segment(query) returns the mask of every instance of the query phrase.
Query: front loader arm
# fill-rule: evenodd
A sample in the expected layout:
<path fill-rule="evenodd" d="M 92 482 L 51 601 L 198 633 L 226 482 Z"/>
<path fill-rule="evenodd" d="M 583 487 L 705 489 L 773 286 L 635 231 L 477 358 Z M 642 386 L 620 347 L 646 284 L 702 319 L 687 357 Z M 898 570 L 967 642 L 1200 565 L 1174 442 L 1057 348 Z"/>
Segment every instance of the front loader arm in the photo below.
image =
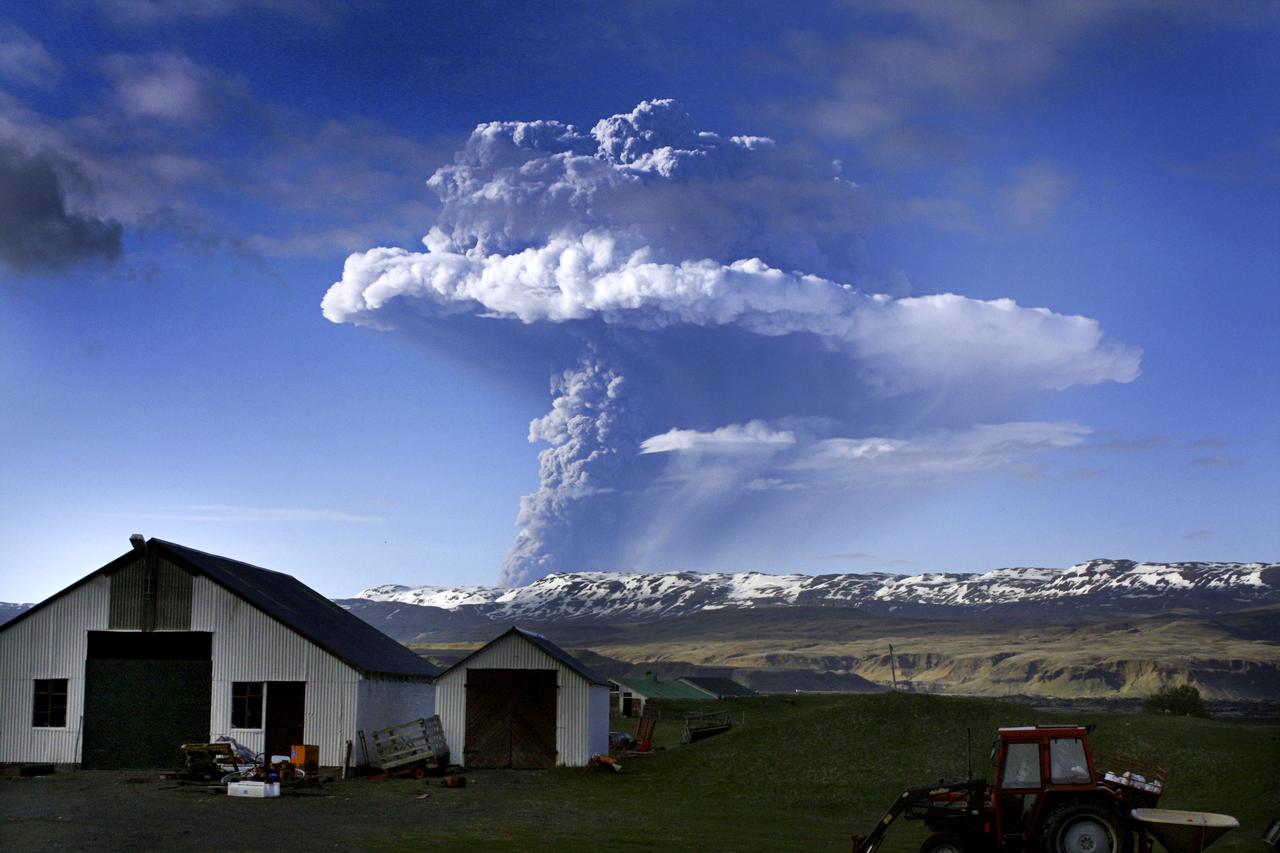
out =
<path fill-rule="evenodd" d="M 933 819 L 956 817 L 968 814 L 975 809 L 980 809 L 987 784 L 982 780 L 914 786 L 904 789 L 870 833 L 865 836 L 853 835 L 853 853 L 873 853 L 879 846 L 889 826 L 905 812 L 908 818 Z M 967 794 L 963 799 L 948 795 Z"/>

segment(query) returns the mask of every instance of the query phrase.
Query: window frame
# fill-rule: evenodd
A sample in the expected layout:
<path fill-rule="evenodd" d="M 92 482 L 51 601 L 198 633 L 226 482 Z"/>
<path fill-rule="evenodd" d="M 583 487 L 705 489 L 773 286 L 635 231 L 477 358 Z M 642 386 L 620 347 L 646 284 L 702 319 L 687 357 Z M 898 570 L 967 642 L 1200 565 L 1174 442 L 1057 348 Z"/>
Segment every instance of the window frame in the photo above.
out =
<path fill-rule="evenodd" d="M 1043 786 L 1044 775 L 1042 764 L 1042 744 L 1038 741 L 1016 741 L 1008 744 L 1005 750 L 1003 764 L 1000 775 L 1000 790 L 1019 791 L 1038 791 Z M 1034 762 L 1028 762 L 1024 765 L 1029 769 L 1035 769 L 1035 780 L 1021 779 L 1013 780 L 1009 778 L 1013 756 L 1015 750 L 1020 753 L 1027 752 L 1034 756 Z"/>
<path fill-rule="evenodd" d="M 33 679 L 32 727 L 44 729 L 67 729 L 68 694 L 69 680 L 65 678 L 52 678 L 50 679 Z M 60 715 L 61 721 L 55 722 Z"/>
<path fill-rule="evenodd" d="M 264 729 L 265 696 L 265 682 L 257 681 L 233 681 L 231 685 L 231 699 L 230 728 L 239 730 L 258 731 Z"/>
<path fill-rule="evenodd" d="M 1050 779 L 1053 784 L 1070 785 L 1085 785 L 1092 784 L 1093 780 L 1089 765 L 1088 754 L 1083 737 L 1061 737 L 1051 739 L 1049 745 L 1050 767 Z M 1080 765 L 1070 765 L 1066 762 L 1078 760 Z M 1078 772 L 1068 775 L 1071 771 L 1077 768 Z M 1062 768 L 1061 774 L 1058 768 Z"/>

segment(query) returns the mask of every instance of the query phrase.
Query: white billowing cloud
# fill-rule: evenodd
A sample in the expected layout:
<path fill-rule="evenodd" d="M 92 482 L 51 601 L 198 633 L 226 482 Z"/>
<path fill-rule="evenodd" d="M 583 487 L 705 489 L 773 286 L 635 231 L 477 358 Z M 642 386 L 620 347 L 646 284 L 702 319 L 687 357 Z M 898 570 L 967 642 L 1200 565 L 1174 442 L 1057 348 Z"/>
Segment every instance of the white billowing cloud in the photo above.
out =
<path fill-rule="evenodd" d="M 478 126 L 452 164 L 438 169 L 427 183 L 442 204 L 418 251 L 383 246 L 352 254 L 321 302 L 327 319 L 381 329 L 439 329 L 452 318 L 468 318 L 467 330 L 518 335 L 522 345 L 587 348 L 578 365 L 553 380 L 553 410 L 530 426 L 530 441 L 541 442 L 541 485 L 521 501 L 518 535 L 502 568 L 503 583 L 522 583 L 553 570 L 621 568 L 644 560 L 689 529 L 706 538 L 746 517 L 731 508 L 745 494 L 803 500 L 803 490 L 954 476 L 1022 464 L 1037 453 L 1078 443 L 1082 429 L 1073 425 L 1012 423 L 962 427 L 1029 393 L 1136 378 L 1140 350 L 1106 338 L 1095 319 L 949 293 L 908 296 L 900 283 L 880 293 L 857 276 L 864 206 L 857 186 L 839 174 L 839 166 L 761 138 L 700 132 L 674 101 L 651 101 L 596 123 L 589 132 L 555 121 L 491 122 Z M 858 432 L 880 410 L 889 435 Z"/>
<path fill-rule="evenodd" d="M 62 64 L 46 50 L 41 42 L 17 26 L 0 21 L 0 78 L 16 85 L 44 89 L 50 88 L 61 78 Z"/>
<path fill-rule="evenodd" d="M 393 326 L 397 300 L 429 314 L 472 313 L 529 324 L 597 318 L 611 324 L 653 329 L 682 323 L 695 326 L 736 326 L 763 336 L 810 333 L 857 359 L 871 383 L 889 394 L 960 381 L 995 383 L 1017 390 L 1058 389 L 1107 381 L 1129 382 L 1139 374 L 1139 349 L 1106 340 L 1096 320 L 1022 307 L 1007 299 L 985 301 L 949 294 L 894 299 L 810 275 L 783 272 L 753 258 L 723 263 L 705 258 L 658 264 L 646 247 L 625 251 L 616 236 L 596 230 L 576 237 L 558 237 L 510 255 L 378 248 L 348 257 L 342 280 L 329 289 L 321 305 L 327 319 L 384 328 Z"/>
<path fill-rule="evenodd" d="M 1022 391 L 1131 380 L 1138 374 L 1139 350 L 1104 339 L 1096 320 L 1022 307 L 1010 300 L 984 301 L 948 294 L 897 299 L 863 292 L 814 270 L 850 273 L 858 196 L 852 183 L 797 160 L 766 139 L 696 132 L 686 114 L 672 101 L 654 101 L 598 123 L 589 134 L 557 122 L 494 122 L 478 126 L 455 164 L 438 169 L 429 182 L 444 203 L 440 217 L 424 239 L 427 252 L 382 247 L 351 255 L 321 304 L 327 319 L 391 329 L 401 309 L 438 316 L 467 313 L 531 324 L 589 320 L 636 328 L 733 326 L 768 337 L 810 333 L 857 360 L 872 385 L 888 394 L 968 381 Z"/>
<path fill-rule="evenodd" d="M 797 154 L 762 137 L 721 135 L 698 131 L 687 114 L 672 100 L 641 102 L 632 112 L 600 120 L 588 133 L 556 121 L 496 122 L 478 125 L 453 165 L 439 168 L 428 183 L 444 203 L 442 213 L 424 240 L 431 252 L 511 255 L 559 237 L 577 237 L 596 230 L 612 236 L 623 255 L 643 248 L 656 263 L 677 263 L 695 258 L 725 262 L 756 257 L 775 267 L 827 276 L 848 272 L 856 263 L 864 203 L 854 184 L 840 176 L 838 164 Z"/>
<path fill-rule="evenodd" d="M 646 454 L 685 451 L 712 453 L 734 453 L 767 451 L 796 444 L 795 432 L 787 430 L 774 430 L 762 421 L 752 421 L 745 424 L 734 424 L 704 432 L 686 429 L 673 429 L 665 433 L 645 439 L 641 444 L 641 453 Z"/>

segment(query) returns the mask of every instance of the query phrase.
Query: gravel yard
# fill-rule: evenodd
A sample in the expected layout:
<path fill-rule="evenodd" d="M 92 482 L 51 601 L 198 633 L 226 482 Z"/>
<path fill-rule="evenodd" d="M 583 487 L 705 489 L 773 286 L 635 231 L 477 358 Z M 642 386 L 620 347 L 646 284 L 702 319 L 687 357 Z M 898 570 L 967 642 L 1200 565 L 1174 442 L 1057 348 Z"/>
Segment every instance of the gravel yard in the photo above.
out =
<path fill-rule="evenodd" d="M 520 802 L 520 790 L 541 785 L 538 771 L 476 771 L 467 774 L 468 787 L 460 789 L 441 788 L 439 779 L 335 782 L 265 800 L 234 798 L 209 792 L 204 786 L 163 781 L 155 771 L 64 771 L 46 777 L 20 778 L 10 773 L 0 778 L 0 851 L 92 850 L 242 850 L 308 848 L 326 850 L 367 849 L 435 830 L 458 829 L 484 822 L 494 808 L 505 809 Z"/>

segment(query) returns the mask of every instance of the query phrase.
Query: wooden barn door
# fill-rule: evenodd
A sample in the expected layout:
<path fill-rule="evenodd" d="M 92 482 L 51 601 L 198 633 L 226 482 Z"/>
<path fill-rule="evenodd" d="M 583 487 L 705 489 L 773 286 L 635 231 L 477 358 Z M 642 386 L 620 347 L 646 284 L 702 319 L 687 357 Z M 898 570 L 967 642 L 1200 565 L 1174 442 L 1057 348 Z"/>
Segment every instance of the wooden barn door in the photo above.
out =
<path fill-rule="evenodd" d="M 267 683 L 264 734 L 264 751 L 268 759 L 275 754 L 289 755 L 292 745 L 304 743 L 306 682 L 273 681 Z"/>
<path fill-rule="evenodd" d="M 211 634 L 194 632 L 89 631 L 87 647 L 82 767 L 89 768 L 172 768 L 181 762 L 180 744 L 209 740 L 212 683 Z"/>
<path fill-rule="evenodd" d="M 556 763 L 556 713 L 557 697 L 556 674 L 553 670 L 472 669 L 467 671 L 466 703 L 465 764 L 470 767 L 548 768 Z"/>

